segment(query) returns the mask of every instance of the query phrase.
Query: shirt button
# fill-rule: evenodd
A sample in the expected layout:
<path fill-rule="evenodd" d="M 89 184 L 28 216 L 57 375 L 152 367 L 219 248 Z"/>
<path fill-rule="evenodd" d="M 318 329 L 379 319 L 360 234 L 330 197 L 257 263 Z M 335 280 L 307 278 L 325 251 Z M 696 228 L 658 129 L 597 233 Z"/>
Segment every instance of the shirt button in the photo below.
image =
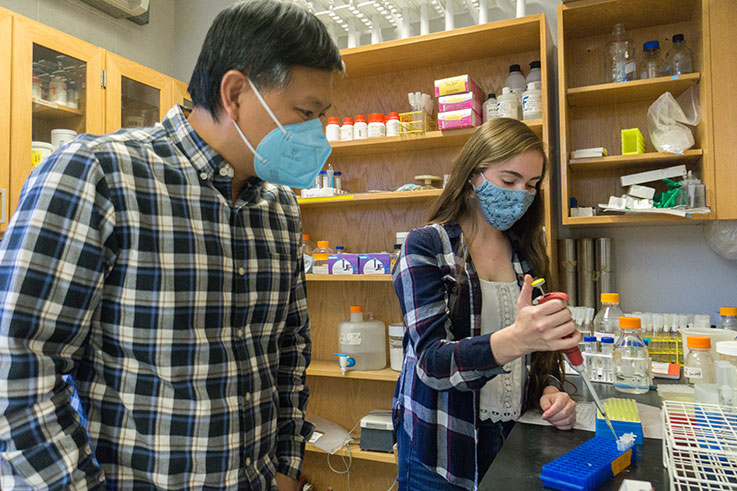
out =
<path fill-rule="evenodd" d="M 204 180 L 206 180 L 208 176 L 206 172 L 202 172 L 201 174 L 200 172 L 200 178 Z"/>
<path fill-rule="evenodd" d="M 106 480 L 105 479 L 104 475 L 100 475 L 98 478 L 98 480 L 101 484 L 102 483 Z"/>
<path fill-rule="evenodd" d="M 228 175 L 229 172 L 228 171 L 227 167 L 223 167 L 219 169 L 219 174 L 224 177 Z"/>
<path fill-rule="evenodd" d="M 242 276 L 245 274 L 245 268 L 243 267 L 239 267 L 238 270 L 238 274 Z"/>
<path fill-rule="evenodd" d="M 84 448 L 84 452 L 87 456 L 91 455 L 92 451 L 89 445 L 86 445 Z"/>
<path fill-rule="evenodd" d="M 246 466 L 250 466 L 251 464 L 251 458 L 249 457 L 248 456 L 245 460 L 245 464 Z"/>

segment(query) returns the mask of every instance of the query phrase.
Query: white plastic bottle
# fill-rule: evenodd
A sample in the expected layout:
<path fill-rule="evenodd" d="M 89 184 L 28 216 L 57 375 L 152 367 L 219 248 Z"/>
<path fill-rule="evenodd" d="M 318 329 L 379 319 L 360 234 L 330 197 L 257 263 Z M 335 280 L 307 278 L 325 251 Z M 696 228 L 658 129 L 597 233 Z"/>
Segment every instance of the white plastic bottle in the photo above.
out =
<path fill-rule="evenodd" d="M 353 123 L 353 118 L 344 118 L 343 123 L 340 129 L 340 141 L 352 141 L 354 132 Z"/>
<path fill-rule="evenodd" d="M 380 138 L 386 136 L 386 128 L 384 120 L 384 115 L 381 113 L 372 113 L 369 115 L 368 134 L 368 138 Z"/>
<path fill-rule="evenodd" d="M 486 122 L 490 120 L 498 117 L 498 103 L 495 93 L 489 93 L 487 101 L 485 101 L 482 107 L 483 121 Z"/>
<path fill-rule="evenodd" d="M 529 64 L 530 69 L 526 77 L 526 86 L 533 82 L 541 82 L 541 62 L 537 60 L 533 61 Z"/>
<path fill-rule="evenodd" d="M 66 107 L 67 97 L 67 87 L 65 79 L 60 75 L 53 75 L 49 84 L 49 101 Z"/>
<path fill-rule="evenodd" d="M 385 122 L 386 128 L 386 137 L 399 136 L 400 134 L 400 125 L 399 116 L 397 112 L 390 112 L 387 117 L 386 124 Z"/>
<path fill-rule="evenodd" d="M 328 123 L 326 126 L 326 139 L 329 141 L 340 141 L 340 130 L 339 119 L 336 117 L 328 117 Z"/>
<path fill-rule="evenodd" d="M 542 100 L 541 82 L 531 82 L 527 85 L 527 89 L 523 95 L 523 119 L 528 120 L 542 118 L 543 113 L 542 111 L 543 107 Z"/>
<path fill-rule="evenodd" d="M 514 64 L 509 66 L 509 73 L 504 82 L 504 86 L 510 88 L 512 93 L 516 95 L 518 99 L 518 104 L 521 108 L 523 93 L 525 89 L 526 81 L 521 71 L 520 65 Z M 520 119 L 519 117 L 515 119 Z"/>
<path fill-rule="evenodd" d="M 509 87 L 504 87 L 501 95 L 497 99 L 498 103 L 497 107 L 498 113 L 498 117 L 504 117 L 520 120 L 519 111 L 519 102 L 516 95 L 511 90 Z"/>
<path fill-rule="evenodd" d="M 350 306 L 350 320 L 339 322 L 339 350 L 341 354 L 345 354 L 355 359 L 356 364 L 353 370 L 379 370 L 385 368 L 387 363 L 386 354 L 386 326 L 381 322 L 374 319 L 363 320 L 362 306 Z"/>
<path fill-rule="evenodd" d="M 368 139 L 368 126 L 366 120 L 366 115 L 356 115 L 354 125 L 354 140 L 364 139 Z"/>

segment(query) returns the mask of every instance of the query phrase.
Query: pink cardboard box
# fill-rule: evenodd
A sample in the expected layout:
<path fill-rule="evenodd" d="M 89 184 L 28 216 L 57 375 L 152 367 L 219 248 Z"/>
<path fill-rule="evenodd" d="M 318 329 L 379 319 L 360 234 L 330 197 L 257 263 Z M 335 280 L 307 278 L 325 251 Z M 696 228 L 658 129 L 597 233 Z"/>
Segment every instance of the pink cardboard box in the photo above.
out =
<path fill-rule="evenodd" d="M 483 92 L 477 84 L 472 80 L 468 74 L 452 77 L 450 77 L 445 79 L 435 80 L 435 98 L 442 96 L 468 92 L 474 92 L 483 97 Z"/>
<path fill-rule="evenodd" d="M 438 112 L 447 112 L 465 109 L 472 109 L 474 112 L 481 113 L 483 101 L 481 96 L 474 92 L 468 92 L 464 93 L 445 96 L 440 96 L 438 99 Z"/>
<path fill-rule="evenodd" d="M 341 253 L 343 254 L 333 254 L 329 255 L 328 272 L 333 275 L 354 274 L 359 274 L 359 262 L 357 254 Z"/>
<path fill-rule="evenodd" d="M 391 274 L 391 263 L 390 254 L 386 253 L 376 253 L 374 254 L 365 254 L 359 255 L 359 268 L 360 274 Z"/>
<path fill-rule="evenodd" d="M 470 109 L 463 109 L 461 110 L 438 113 L 438 128 L 441 130 L 455 129 L 478 126 L 482 124 L 482 117 L 480 113 Z"/>

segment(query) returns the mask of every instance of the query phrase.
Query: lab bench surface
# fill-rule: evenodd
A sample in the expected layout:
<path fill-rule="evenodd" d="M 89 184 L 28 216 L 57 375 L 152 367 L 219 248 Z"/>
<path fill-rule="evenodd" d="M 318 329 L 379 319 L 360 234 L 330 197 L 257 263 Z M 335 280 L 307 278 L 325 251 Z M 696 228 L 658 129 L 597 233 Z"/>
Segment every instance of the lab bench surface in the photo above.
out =
<path fill-rule="evenodd" d="M 579 430 L 563 431 L 547 426 L 517 423 L 478 487 L 479 491 L 516 490 L 546 490 L 551 488 L 544 487 L 540 478 L 542 466 L 563 455 L 593 437 L 595 433 Z M 627 479 L 649 481 L 655 490 L 668 489 L 668 474 L 662 463 L 662 440 L 645 438 L 644 445 L 637 445 L 636 462 L 598 489 L 605 490 L 618 490 L 623 480 Z M 659 407 L 660 401 L 656 391 L 652 390 L 642 395 L 621 394 L 615 391 L 611 385 L 596 383 L 595 387 L 600 398 L 605 399 L 611 397 L 631 398 L 643 404 Z M 579 401 L 591 401 L 590 393 L 580 387 L 579 377 L 569 377 L 579 389 L 572 399 Z"/>

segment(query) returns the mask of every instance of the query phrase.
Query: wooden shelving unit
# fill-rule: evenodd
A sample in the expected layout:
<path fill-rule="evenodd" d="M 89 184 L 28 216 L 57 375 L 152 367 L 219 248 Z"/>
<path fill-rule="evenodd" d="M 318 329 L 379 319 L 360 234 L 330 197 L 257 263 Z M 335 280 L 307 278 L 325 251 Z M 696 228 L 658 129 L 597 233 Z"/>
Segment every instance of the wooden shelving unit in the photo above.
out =
<path fill-rule="evenodd" d="M 683 164 L 704 182 L 707 191 L 706 200 L 708 206 L 715 206 L 714 166 L 712 153 L 711 76 L 710 42 L 708 13 L 710 0 L 614 0 L 603 2 L 596 0 L 583 0 L 558 6 L 558 70 L 560 141 L 561 214 L 563 224 L 574 226 L 669 223 L 694 223 L 698 220 L 713 218 L 714 214 L 696 215 L 689 219 L 665 215 L 603 215 L 591 217 L 570 217 L 569 198 L 576 198 L 579 206 L 598 208 L 598 203 L 607 203 L 611 195 L 620 196 L 627 191 L 619 184 L 621 175 Z M 634 41 L 639 61 L 644 41 L 659 40 L 662 54 L 668 51 L 672 34 L 682 33 L 694 56 L 694 73 L 617 83 L 607 83 L 604 59 L 614 24 L 624 23 L 629 38 Z M 666 90 L 676 97 L 695 85 L 699 87 L 700 124 L 693 129 L 695 145 L 681 155 L 658 153 L 650 141 L 647 125 L 647 109 Z M 621 151 L 621 129 L 638 127 L 645 137 L 645 154 L 622 156 Z M 570 160 L 570 152 L 578 149 L 603 146 L 609 150 L 609 157 Z"/>
<path fill-rule="evenodd" d="M 372 113 L 408 110 L 407 93 L 417 91 L 433 93 L 433 80 L 467 73 L 487 92 L 500 92 L 510 64 L 520 64 L 526 71 L 531 61 L 541 60 L 543 101 L 550 101 L 553 44 L 544 14 L 519 18 L 345 50 L 341 52 L 348 76 L 336 79 L 330 116 L 343 117 Z M 351 192 L 350 197 L 300 200 L 304 233 L 309 233 L 313 241 L 328 240 L 332 246 L 343 245 L 349 251 L 392 251 L 396 232 L 406 232 L 425 223 L 434 200 L 441 194 L 440 189 L 409 192 L 367 193 L 375 189 L 396 189 L 405 183 L 416 183 L 414 176 L 426 174 L 441 176 L 450 173 L 454 159 L 476 128 L 432 132 L 421 135 L 332 143 L 333 150 L 328 162 L 335 171 L 341 171 L 343 188 Z M 343 377 L 333 356 L 338 346 L 338 323 L 347 319 L 350 305 L 358 305 L 386 324 L 403 322 L 390 274 L 379 277 L 307 275 L 307 302 L 312 324 L 313 358 L 307 377 L 311 392 L 308 411 L 350 429 L 370 410 L 391 408 L 398 373 L 388 369 L 365 372 L 350 371 Z M 351 471 L 351 487 L 358 489 L 389 489 L 397 475 L 392 454 L 378 459 L 371 452 L 368 460 L 355 461 Z M 326 466 L 324 456 L 309 451 L 303 470 L 320 490 L 340 480 Z M 557 220 L 553 214 L 550 176 L 557 174 L 552 168 L 543 184 L 546 207 L 545 221 L 550 255 L 555 258 Z M 542 118 L 525 122 L 551 148 L 551 110 L 545 103 Z"/>
<path fill-rule="evenodd" d="M 365 460 L 394 465 L 395 463 L 395 458 L 393 453 L 389 453 L 368 451 L 361 450 L 359 443 L 349 443 L 350 451 L 350 456 L 354 459 Z M 306 451 L 316 453 L 327 454 L 327 452 L 309 443 L 306 446 Z M 342 456 L 348 458 L 349 454 L 347 450 L 344 448 L 335 453 L 336 458 Z"/>

